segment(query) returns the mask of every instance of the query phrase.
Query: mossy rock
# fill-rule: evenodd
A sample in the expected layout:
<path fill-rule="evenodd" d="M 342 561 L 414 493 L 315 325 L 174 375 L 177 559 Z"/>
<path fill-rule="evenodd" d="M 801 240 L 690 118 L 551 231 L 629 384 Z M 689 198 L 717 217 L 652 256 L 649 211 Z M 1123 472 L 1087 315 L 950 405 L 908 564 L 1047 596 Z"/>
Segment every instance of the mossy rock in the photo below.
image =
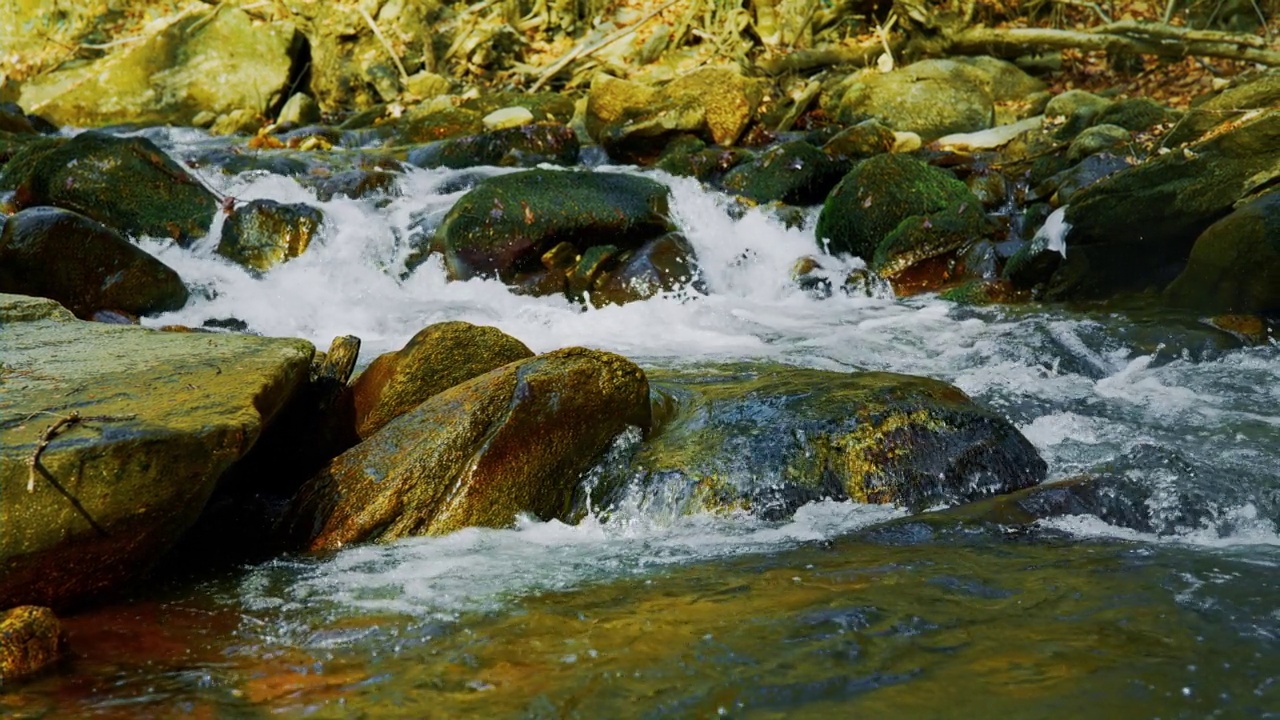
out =
<path fill-rule="evenodd" d="M 463 102 L 459 107 L 472 111 L 483 117 L 499 110 L 516 107 L 529 109 L 535 123 L 566 125 L 575 115 L 575 106 L 572 98 L 560 93 L 548 92 L 530 93 L 508 92 L 489 92 Z"/>
<path fill-rule="evenodd" d="M 50 300 L 0 294 L 0 346 L 5 347 L 0 383 L 0 528 L 0 608 L 29 603 L 57 608 L 76 604 L 117 590 L 147 570 L 197 519 L 224 470 L 249 450 L 263 428 L 305 381 L 314 348 L 305 341 L 230 334 L 169 333 L 134 327 L 80 321 Z M 32 476 L 29 464 L 41 435 L 51 436 Z M 55 436 L 43 430 L 74 414 L 81 420 L 65 424 Z"/>
<path fill-rule="evenodd" d="M 162 152 L 151 141 L 141 137 L 119 138 L 95 132 L 85 132 L 64 142 L 33 143 L 17 153 L 0 172 L 0 189 L 14 189 L 16 203 L 21 208 L 50 205 L 78 212 L 130 236 L 169 237 L 185 248 L 207 233 L 217 207 L 217 198 L 202 184 Z"/>
<path fill-rule="evenodd" d="M 708 147 L 705 142 L 693 135 L 680 135 L 667 143 L 654 165 L 655 168 L 676 176 L 693 177 L 704 182 L 711 182 L 738 166 L 751 160 L 754 156 L 751 151 L 739 148 Z"/>
<path fill-rule="evenodd" d="M 1198 98 L 1165 139 L 1166 146 L 1171 146 L 1196 141 L 1213 128 L 1221 124 L 1234 122 L 1247 113 L 1276 107 L 1280 102 L 1280 68 L 1271 68 L 1243 74 L 1236 77 L 1229 86 L 1218 93 L 1207 97 Z"/>
<path fill-rule="evenodd" d="M 935 213 L 911 216 L 903 220 L 877 246 L 869 267 L 891 282 L 899 295 L 934 290 L 963 278 L 966 268 L 960 256 L 989 233 L 990 228 L 979 203 L 974 202 L 946 208 Z"/>
<path fill-rule="evenodd" d="M 970 212 L 980 209 L 980 202 L 964 184 L 946 171 L 901 154 L 885 154 L 869 158 L 855 165 L 827 197 L 816 226 L 816 235 L 820 244 L 825 243 L 830 253 L 848 253 L 870 261 L 883 240 L 908 217 L 929 215 L 950 209 L 959 211 L 963 205 Z"/>
<path fill-rule="evenodd" d="M 417 333 L 400 350 L 383 354 L 374 360 L 352 385 L 356 431 L 360 438 L 367 438 L 396 418 L 433 396 L 465 381 L 511 362 L 534 356 L 523 343 L 493 327 L 476 326 L 465 322 L 453 321 L 430 325 Z"/>
<path fill-rule="evenodd" d="M 628 250 L 674 229 L 668 217 L 668 188 L 651 180 L 618 173 L 543 170 L 539 169 L 486 178 L 454 205 L 437 229 L 435 244 L 443 253 L 449 278 L 463 280 L 475 277 L 497 277 L 510 283 L 517 275 L 541 268 L 541 255 L 565 241 L 582 253 L 592 246 L 607 243 Z"/>
<path fill-rule="evenodd" d="M 1064 218 L 1071 228 L 1067 237 L 1068 255 L 1056 274 L 1049 299 L 1087 299 L 1107 297 L 1116 291 L 1166 285 L 1181 271 L 1198 236 L 1213 223 L 1229 214 L 1237 201 L 1273 181 L 1280 166 L 1280 111 L 1270 110 L 1224 133 L 1185 149 L 1161 155 L 1135 167 L 1117 172 L 1075 194 Z"/>
<path fill-rule="evenodd" d="M 1089 156 L 1108 151 L 1119 153 L 1131 140 L 1131 133 L 1122 126 L 1099 123 L 1080 132 L 1072 141 L 1066 153 L 1067 160 L 1071 162 L 1078 162 Z"/>
<path fill-rule="evenodd" d="M 67 636 L 59 620 L 49 608 L 30 605 L 24 605 L 0 612 L 0 687 L 17 680 L 34 675 L 54 665 L 64 657 L 68 650 Z"/>
<path fill-rule="evenodd" d="M 1253 200 L 1207 228 L 1196 241 L 1185 269 L 1162 294 L 1166 303 L 1199 311 L 1272 314 L 1280 312 L 1280 192 L 1273 191 Z"/>
<path fill-rule="evenodd" d="M 77 213 L 52 207 L 36 207 L 21 211 L 4 223 L 0 238 L 0 292 L 40 296 L 57 300 L 79 317 L 88 319 L 98 310 L 115 310 L 137 315 L 143 315 L 180 309 L 188 300 L 188 291 L 177 272 L 128 241 L 112 229 Z"/>
<path fill-rule="evenodd" d="M 841 163 L 807 142 L 798 140 L 780 144 L 766 151 L 750 162 L 739 165 L 727 173 L 721 183 L 724 188 L 756 202 L 779 202 L 798 205 L 809 205 L 821 202 L 840 180 L 848 167 L 847 163 Z"/>
<path fill-rule="evenodd" d="M 725 146 L 734 145 L 754 117 L 763 94 L 761 85 L 758 81 L 745 77 L 735 70 L 724 68 L 702 68 L 675 79 L 661 90 L 662 96 L 670 101 L 698 103 L 703 110 L 705 132 L 715 144 Z"/>
<path fill-rule="evenodd" d="M 577 162 L 580 146 L 577 135 L 566 125 L 535 123 L 486 132 L 482 134 L 440 141 L 410 151 L 408 161 L 417 167 L 463 169 L 477 166 L 532 167 L 545 163 L 569 167 Z"/>
<path fill-rule="evenodd" d="M 623 304 L 652 297 L 660 293 L 689 288 L 700 291 L 703 287 L 693 248 L 681 234 L 673 232 L 648 242 L 636 249 L 622 252 L 612 258 L 608 267 L 590 279 L 589 302 L 598 307 L 610 304 Z"/>
<path fill-rule="evenodd" d="M 1180 118 L 1182 114 L 1145 97 L 1136 97 L 1117 101 L 1100 112 L 1095 120 L 1098 125 L 1115 125 L 1133 132 L 1143 131 L 1162 123 L 1171 122 Z"/>
<path fill-rule="evenodd" d="M 1032 446 L 1009 422 L 977 404 L 951 385 L 926 378 L 878 372 L 843 373 L 758 363 L 650 373 L 657 408 L 662 408 L 655 433 L 630 456 L 604 466 L 593 506 L 606 508 L 632 483 L 675 497 L 683 513 L 742 509 L 767 519 L 784 519 L 805 503 L 825 499 L 900 505 L 915 511 L 941 504 L 955 504 L 1034 485 L 1043 479 L 1047 468 Z"/>
<path fill-rule="evenodd" d="M 856 161 L 892 151 L 896 141 L 892 130 L 875 120 L 867 120 L 841 130 L 823 143 L 822 150 L 834 159 L 840 161 Z"/>
<path fill-rule="evenodd" d="M 643 371 L 619 355 L 579 348 L 569 348 L 510 363 L 439 393 L 392 421 L 367 440 L 341 456 L 301 490 L 291 510 L 290 525 L 311 550 L 338 548 L 355 542 L 376 541 L 385 542 L 412 535 L 443 534 L 471 526 L 510 527 L 521 512 L 544 519 L 567 518 L 582 475 L 596 463 L 618 435 L 630 426 L 649 427 L 649 390 Z"/>
<path fill-rule="evenodd" d="M 485 130 L 482 120 L 483 116 L 475 111 L 454 107 L 410 117 L 398 124 L 392 139 L 392 144 L 418 144 L 478 134 Z"/>
<path fill-rule="evenodd" d="M 994 102 L 991 92 L 991 76 L 978 69 L 952 60 L 932 59 L 911 64 L 888 73 L 866 70 L 848 76 L 829 96 L 824 108 L 841 123 L 850 124 L 873 118 L 896 131 L 915 132 L 926 142 L 948 134 L 973 132 L 990 128 L 994 121 Z"/>
<path fill-rule="evenodd" d="M 216 169 L 228 175 L 236 175 L 249 172 L 266 173 L 288 177 L 306 178 L 318 165 L 307 158 L 300 157 L 298 152 L 291 150 L 257 150 L 250 152 L 245 152 L 236 148 L 211 148 L 187 154 L 182 160 L 190 167 L 199 169 L 206 168 Z"/>
<path fill-rule="evenodd" d="M 354 199 L 362 199 L 376 197 L 395 197 L 400 195 L 398 184 L 398 173 L 377 169 L 352 169 L 342 171 L 326 176 L 300 179 L 301 183 L 314 189 L 319 202 L 328 202 L 338 196 Z"/>
<path fill-rule="evenodd" d="M 223 226 L 220 241 L 216 249 L 217 253 L 251 270 L 263 272 L 279 264 L 300 256 L 309 246 L 324 225 L 324 214 L 316 208 L 303 204 L 283 204 L 272 200 L 260 199 L 251 201 L 234 210 Z"/>
<path fill-rule="evenodd" d="M 604 73 L 598 73 L 593 76 L 588 95 L 584 123 L 590 137 L 599 142 L 604 128 L 623 119 L 627 115 L 653 106 L 658 97 L 657 90 L 643 84 L 617 78 Z"/>

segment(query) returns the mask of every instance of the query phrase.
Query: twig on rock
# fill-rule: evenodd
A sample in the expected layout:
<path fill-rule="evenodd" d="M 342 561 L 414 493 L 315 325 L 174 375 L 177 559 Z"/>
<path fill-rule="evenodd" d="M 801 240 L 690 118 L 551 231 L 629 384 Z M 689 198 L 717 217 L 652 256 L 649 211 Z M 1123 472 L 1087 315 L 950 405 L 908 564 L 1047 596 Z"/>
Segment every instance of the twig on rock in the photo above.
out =
<path fill-rule="evenodd" d="M 634 32 L 650 20 L 682 0 L 670 0 L 647 14 L 632 24 L 608 35 L 593 45 L 579 45 L 543 71 L 528 92 L 536 92 L 560 71 L 577 59 L 589 56 L 610 44 Z"/>
<path fill-rule="evenodd" d="M 67 415 L 59 417 L 53 424 L 45 428 L 37 438 L 37 443 L 27 462 L 29 470 L 27 488 L 28 493 L 34 492 L 38 464 L 40 456 L 58 434 L 80 423 L 88 421 L 121 421 L 133 419 L 137 415 L 115 416 L 102 415 L 98 416 L 83 416 L 77 411 L 71 411 Z"/>
<path fill-rule="evenodd" d="M 358 12 L 368 25 L 376 38 L 390 56 L 396 67 L 400 75 L 402 80 L 408 80 L 409 76 L 405 68 L 397 54 L 394 50 L 369 13 L 363 7 L 357 6 L 356 8 Z"/>

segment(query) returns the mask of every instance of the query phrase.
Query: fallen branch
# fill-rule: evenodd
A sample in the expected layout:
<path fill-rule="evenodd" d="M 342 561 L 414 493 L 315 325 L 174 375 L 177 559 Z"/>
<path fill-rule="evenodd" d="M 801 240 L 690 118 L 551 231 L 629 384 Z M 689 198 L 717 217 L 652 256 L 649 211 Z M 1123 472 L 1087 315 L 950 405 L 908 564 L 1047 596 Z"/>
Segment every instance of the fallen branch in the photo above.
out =
<path fill-rule="evenodd" d="M 403 64 L 391 45 L 373 19 L 367 11 L 362 7 L 358 6 L 356 8 L 358 12 L 365 21 L 372 31 L 375 37 L 390 56 L 396 67 L 400 75 L 401 79 L 407 81 L 409 76 Z"/>
<path fill-rule="evenodd" d="M 858 46 L 828 46 L 794 52 L 786 55 L 763 58 L 756 61 L 756 68 L 769 75 L 779 75 L 790 72 L 802 72 L 816 68 L 838 65 L 869 65 L 885 50 L 878 40 L 874 42 Z M 902 45 L 901 41 L 896 41 L 889 44 L 895 54 Z"/>
<path fill-rule="evenodd" d="M 1262 43 L 1260 38 L 1207 31 L 1200 31 L 1150 24 L 1123 22 L 1109 25 L 1088 31 L 1024 28 L 995 29 L 982 27 L 970 27 L 945 38 L 947 51 L 965 54 L 988 54 L 1013 58 L 1032 50 L 1055 50 L 1072 49 L 1118 53 L 1141 54 L 1172 58 L 1191 56 L 1215 57 L 1247 61 L 1272 66 L 1280 66 L 1280 52 L 1257 46 Z"/>

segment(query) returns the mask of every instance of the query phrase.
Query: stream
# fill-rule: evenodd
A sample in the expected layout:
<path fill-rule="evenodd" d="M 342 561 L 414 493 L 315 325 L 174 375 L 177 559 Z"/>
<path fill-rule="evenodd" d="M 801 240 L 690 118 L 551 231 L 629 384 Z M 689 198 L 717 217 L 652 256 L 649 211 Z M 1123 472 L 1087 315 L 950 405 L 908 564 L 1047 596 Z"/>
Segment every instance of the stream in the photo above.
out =
<path fill-rule="evenodd" d="M 509 170 L 409 170 L 400 177 L 398 198 L 322 201 L 289 177 L 202 168 L 196 174 L 223 195 L 315 204 L 328 218 L 321 238 L 305 254 L 258 277 L 215 254 L 222 219 L 189 250 L 157 241 L 142 242 L 194 289 L 187 307 L 143 323 L 193 325 L 235 317 L 259 334 L 304 337 L 323 349 L 338 334 L 362 338 L 361 365 L 433 323 L 451 319 L 496 326 L 539 352 L 577 344 L 615 351 L 648 368 L 677 368 L 712 362 L 768 361 L 831 370 L 882 370 L 941 378 L 1013 421 L 1049 463 L 1049 482 L 1102 472 L 1142 489 L 1151 528 L 1140 532 L 1081 515 L 1012 526 L 942 511 L 909 518 L 901 509 L 825 501 L 806 505 L 787 519 L 767 521 L 745 514 L 686 515 L 658 495 L 633 493 L 573 526 L 524 518 L 510 530 L 476 529 L 312 556 L 288 556 L 221 572 L 162 578 L 123 601 L 65 619 L 76 656 L 59 671 L 0 693 L 0 716 L 19 718 L 436 718 L 773 717 L 1280 718 L 1280 348 L 1251 346 L 1195 317 L 1137 308 L 963 307 L 927 295 L 905 299 L 806 293 L 790 279 L 795 259 L 812 254 L 836 281 L 863 263 L 819 253 L 811 229 L 788 228 L 765 209 L 736 211 L 731 200 L 688 179 L 645 173 L 672 187 L 672 213 L 697 253 L 707 288 L 599 309 L 512 294 L 497 281 L 447 282 L 437 260 L 402 277 L 412 235 L 431 231 L 474 178 Z M 222 143 L 194 130 L 143 131 L 180 160 Z"/>

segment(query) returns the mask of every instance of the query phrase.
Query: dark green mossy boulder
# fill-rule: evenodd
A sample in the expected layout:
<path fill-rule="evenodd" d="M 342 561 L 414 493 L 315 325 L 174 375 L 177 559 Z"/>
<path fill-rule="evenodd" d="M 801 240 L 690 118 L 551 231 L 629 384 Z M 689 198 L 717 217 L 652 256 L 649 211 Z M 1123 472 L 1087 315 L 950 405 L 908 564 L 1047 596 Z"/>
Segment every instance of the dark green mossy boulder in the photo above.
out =
<path fill-rule="evenodd" d="M 582 475 L 598 461 L 617 435 L 632 425 L 647 429 L 650 421 L 649 389 L 644 373 L 632 363 L 614 354 L 579 348 L 567 348 L 505 365 L 439 393 L 387 424 L 370 438 L 344 454 L 301 490 L 293 505 L 288 525 L 310 549 L 335 549 L 354 542 L 389 541 L 406 536 L 449 533 L 470 526 L 509 527 L 520 513 L 530 513 L 542 519 L 567 518 Z"/>
<path fill-rule="evenodd" d="M 872 157 L 856 164 L 828 196 L 817 222 L 816 235 L 820 244 L 826 244 L 829 252 L 850 254 L 872 260 L 882 241 L 906 219 L 915 216 L 927 216 L 949 210 L 963 215 L 980 211 L 981 203 L 964 184 L 948 172 L 901 154 L 885 154 Z"/>
<path fill-rule="evenodd" d="M 1210 225 L 1229 214 L 1237 201 L 1271 182 L 1280 164 L 1280 111 L 1270 110 L 1228 131 L 1189 147 L 1161 155 L 1140 165 L 1115 173 L 1075 194 L 1064 216 L 1070 227 L 1066 257 L 1051 282 L 1047 299 L 1087 299 L 1107 297 L 1118 291 L 1163 286 L 1176 277 L 1186 263 L 1197 237 Z"/>
<path fill-rule="evenodd" d="M 855 161 L 890 152 L 895 145 L 895 136 L 892 130 L 875 120 L 867 120 L 842 130 L 828 139 L 821 149 L 834 159 L 844 161 Z"/>
<path fill-rule="evenodd" d="M 763 153 L 750 162 L 739 165 L 728 172 L 721 184 L 730 191 L 757 202 L 779 201 L 787 204 L 808 205 L 821 202 L 838 182 L 848 167 L 807 142 L 798 140 L 780 144 Z"/>
<path fill-rule="evenodd" d="M 712 181 L 739 165 L 752 159 L 753 155 L 750 151 L 739 148 L 708 147 L 705 142 L 693 135 L 680 135 L 667 144 L 654 164 L 656 168 L 677 176 L 692 177 L 705 182 Z"/>
<path fill-rule="evenodd" d="M 744 510 L 768 519 L 786 518 L 803 504 L 826 498 L 901 505 L 915 511 L 940 504 L 954 504 L 1034 485 L 1043 479 L 1047 468 L 1032 445 L 1008 421 L 973 402 L 958 389 L 938 380 L 888 373 L 843 373 L 765 364 L 739 364 L 695 370 L 649 371 L 655 397 L 655 433 L 628 458 L 616 459 L 603 469 L 593 506 L 606 508 L 628 485 L 651 486 L 675 500 L 681 512 Z"/>
<path fill-rule="evenodd" d="M 324 222 L 324 215 L 320 210 L 304 204 L 283 204 L 271 200 L 259 199 L 250 202 L 232 212 L 223 225 L 220 241 L 216 249 L 217 253 L 249 269 L 261 272 L 301 255 L 309 246 L 319 232 Z"/>
<path fill-rule="evenodd" d="M 151 141 L 141 137 L 119 138 L 95 132 L 86 132 L 66 141 L 32 143 L 15 154 L 0 172 L 0 189 L 14 189 L 16 203 L 20 208 L 51 205 L 74 211 L 103 223 L 127 235 L 170 238 L 185 247 L 207 233 L 217 207 L 217 198 L 202 184 L 157 148 Z"/>
<path fill-rule="evenodd" d="M 1280 312 L 1280 192 L 1273 191 L 1245 205 L 1206 229 L 1196 241 L 1186 268 L 1163 293 L 1167 304 L 1209 312 L 1258 313 L 1271 314 Z"/>
<path fill-rule="evenodd" d="M 140 315 L 176 310 L 186 303 L 189 294 L 182 280 L 174 270 L 123 238 L 119 233 L 83 215 L 54 207 L 37 207 L 21 211 L 7 220 L 0 235 L 0 292 L 39 296 L 55 299 L 79 317 L 88 319 L 98 310 L 114 310 Z"/>
<path fill-rule="evenodd" d="M 1101 125 L 1107 124 L 1118 126 L 1130 131 L 1139 132 L 1159 124 L 1176 120 L 1182 115 L 1178 112 L 1165 107 L 1150 98 L 1138 97 L 1118 101 L 1102 110 L 1097 117 L 1096 124 Z"/>
<path fill-rule="evenodd" d="M 580 144 L 574 131 L 565 125 L 535 123 L 437 142 L 409 151 L 408 160 L 413 165 L 426 168 L 442 167 L 460 169 L 484 165 L 506 167 L 532 167 L 545 163 L 567 166 L 577 163 Z"/>
<path fill-rule="evenodd" d="M 463 280 L 475 277 L 496 277 L 511 283 L 521 274 L 542 269 L 542 255 L 562 243 L 569 243 L 581 254 L 594 245 L 609 244 L 629 250 L 674 229 L 668 215 L 668 188 L 656 182 L 631 175 L 596 172 L 533 170 L 483 179 L 450 210 L 437 231 L 434 243 L 443 253 L 449 278 Z M 411 261 L 410 268 L 422 260 Z"/>

